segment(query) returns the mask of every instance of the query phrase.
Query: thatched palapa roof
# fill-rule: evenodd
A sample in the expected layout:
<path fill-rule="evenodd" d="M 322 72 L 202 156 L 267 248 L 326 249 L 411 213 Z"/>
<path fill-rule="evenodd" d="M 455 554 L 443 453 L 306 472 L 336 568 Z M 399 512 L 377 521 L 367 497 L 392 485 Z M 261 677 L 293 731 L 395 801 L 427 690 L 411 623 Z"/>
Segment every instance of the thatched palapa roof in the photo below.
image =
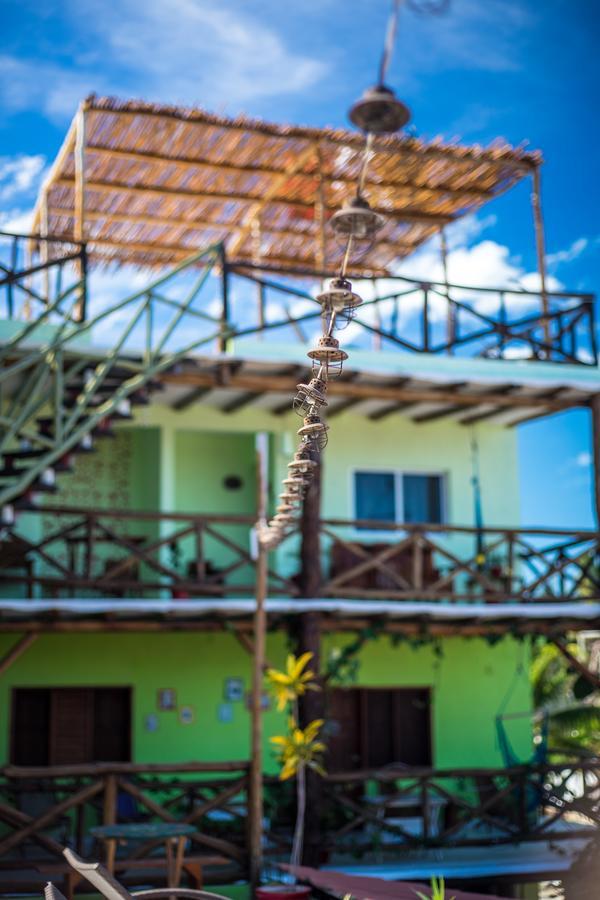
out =
<path fill-rule="evenodd" d="M 326 221 L 353 192 L 365 139 L 358 132 L 276 125 L 245 118 L 226 118 L 191 109 L 91 96 L 85 101 L 73 122 L 36 205 L 34 229 L 38 233 L 87 239 L 92 259 L 152 266 L 174 263 L 209 243 L 227 238 L 229 255 L 239 261 L 266 261 L 284 267 L 333 268 L 341 254 Z M 541 163 L 540 155 L 499 142 L 486 148 L 391 136 L 376 139 L 365 192 L 372 206 L 387 218 L 376 245 L 354 270 L 384 275 L 393 259 L 407 255 L 446 224 L 478 208 L 516 183 Z"/>

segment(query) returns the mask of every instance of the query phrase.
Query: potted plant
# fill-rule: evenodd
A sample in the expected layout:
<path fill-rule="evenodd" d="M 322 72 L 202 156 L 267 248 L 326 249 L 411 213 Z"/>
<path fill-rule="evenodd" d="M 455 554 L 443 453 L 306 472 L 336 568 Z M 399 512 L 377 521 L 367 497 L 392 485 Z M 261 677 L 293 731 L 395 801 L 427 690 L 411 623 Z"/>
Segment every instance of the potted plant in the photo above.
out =
<path fill-rule="evenodd" d="M 287 710 L 287 731 L 283 734 L 274 736 L 270 740 L 276 751 L 280 768 L 279 779 L 283 781 L 296 777 L 296 814 L 290 860 L 292 866 L 299 865 L 302 857 L 306 803 L 306 770 L 311 769 L 321 775 L 325 774 L 322 764 L 322 757 L 326 746 L 318 739 L 323 725 L 323 719 L 315 719 L 304 728 L 299 725 L 298 701 L 307 691 L 320 689 L 315 680 L 315 673 L 306 667 L 314 654 L 307 652 L 298 657 L 288 654 L 285 671 L 268 669 L 266 675 L 268 686 L 276 702 L 277 711 Z M 292 884 L 277 884 L 257 888 L 256 895 L 264 900 L 279 900 L 288 897 L 309 897 L 311 887 Z"/>

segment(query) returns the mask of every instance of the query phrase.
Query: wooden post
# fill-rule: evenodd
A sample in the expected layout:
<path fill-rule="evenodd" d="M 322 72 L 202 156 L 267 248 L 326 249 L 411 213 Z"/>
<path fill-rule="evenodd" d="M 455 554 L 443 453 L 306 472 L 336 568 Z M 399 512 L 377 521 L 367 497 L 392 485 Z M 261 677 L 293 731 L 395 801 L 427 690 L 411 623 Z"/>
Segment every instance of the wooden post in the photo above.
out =
<path fill-rule="evenodd" d="M 250 885 L 252 892 L 259 883 L 262 860 L 263 786 L 262 763 L 262 706 L 263 674 L 265 662 L 266 624 L 267 567 L 268 553 L 259 539 L 257 545 L 255 592 L 256 598 L 253 641 L 254 649 L 251 711 L 251 747 L 250 780 L 248 803 Z M 267 467 L 268 438 L 264 432 L 256 435 L 257 499 L 257 537 L 266 523 L 267 501 Z"/>
<path fill-rule="evenodd" d="M 448 248 L 445 230 L 441 227 L 440 232 L 440 250 L 445 290 L 447 301 L 447 332 L 446 336 L 447 348 L 447 352 L 450 356 L 453 354 L 456 332 L 455 309 L 451 301 L 449 289 L 448 262 Z"/>
<path fill-rule="evenodd" d="M 539 166 L 535 166 L 532 173 L 532 192 L 531 196 L 534 220 L 538 269 L 540 277 L 541 299 L 542 315 L 547 316 L 549 312 L 548 298 L 546 284 L 546 259 L 544 227 L 541 203 L 541 183 Z M 546 317 L 543 327 L 544 338 L 545 344 L 550 345 L 550 323 Z"/>
<path fill-rule="evenodd" d="M 592 425 L 593 464 L 594 468 L 594 493 L 596 520 L 596 526 L 600 530 L 600 394 L 596 394 L 593 398 L 590 405 Z"/>
<path fill-rule="evenodd" d="M 74 218 L 74 240 L 81 244 L 85 244 L 85 157 L 86 135 L 86 114 L 87 106 L 84 102 L 79 108 L 76 120 L 76 131 L 74 155 L 75 179 Z M 86 296 L 86 256 L 84 251 L 80 259 L 80 277 L 81 285 L 79 302 L 73 313 L 74 321 L 82 321 L 85 314 Z"/>
<path fill-rule="evenodd" d="M 4 674 L 21 655 L 33 644 L 37 637 L 37 633 L 27 632 L 16 642 L 0 660 L 0 675 Z"/>
<path fill-rule="evenodd" d="M 320 595 L 322 581 L 320 546 L 321 464 L 315 470 L 304 501 L 301 523 L 301 551 L 300 592 L 303 597 L 315 599 Z M 306 800 L 305 829 L 302 861 L 304 865 L 319 865 L 322 860 L 322 842 L 320 822 L 320 812 L 322 808 L 322 778 L 311 770 L 306 771 Z M 299 617 L 297 636 L 298 653 L 312 652 L 311 668 L 319 677 L 321 650 L 321 624 L 319 612 L 308 612 Z M 323 718 L 325 705 L 323 691 L 310 692 L 300 699 L 299 712 L 301 727 L 305 727 L 311 720 Z"/>
<path fill-rule="evenodd" d="M 262 340 L 264 337 L 265 313 L 266 301 L 264 284 L 260 281 L 256 282 L 257 296 L 257 316 L 259 329 L 258 338 Z M 253 257 L 253 262 L 259 265 L 262 261 L 262 237 L 260 215 L 253 220 L 252 225 Z"/>
<path fill-rule="evenodd" d="M 315 219 L 317 230 L 316 234 L 315 255 L 316 271 L 326 272 L 326 249 L 325 212 L 326 208 L 325 201 L 325 188 L 323 170 L 323 151 L 320 143 L 317 143 L 316 154 L 317 152 L 317 174 L 318 182 L 317 193 L 315 203 Z"/>
<path fill-rule="evenodd" d="M 45 187 L 41 201 L 40 226 L 40 235 L 42 239 L 40 242 L 40 261 L 47 265 L 49 260 L 48 247 L 48 241 L 43 239 L 47 237 L 49 228 L 48 209 L 48 189 Z M 47 305 L 51 304 L 50 295 L 50 285 L 49 270 L 47 267 L 44 272 L 44 299 Z"/>

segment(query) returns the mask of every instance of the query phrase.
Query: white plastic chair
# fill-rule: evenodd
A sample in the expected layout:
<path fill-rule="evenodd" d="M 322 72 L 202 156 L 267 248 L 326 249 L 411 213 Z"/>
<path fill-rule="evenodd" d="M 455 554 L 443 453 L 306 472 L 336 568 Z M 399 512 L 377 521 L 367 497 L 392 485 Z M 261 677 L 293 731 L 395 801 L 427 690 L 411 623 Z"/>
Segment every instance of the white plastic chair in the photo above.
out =
<path fill-rule="evenodd" d="M 79 874 L 90 882 L 106 900 L 132 900 L 132 898 L 144 898 L 144 900 L 160 900 L 160 898 L 176 897 L 187 898 L 191 900 L 227 900 L 229 899 L 215 893 L 194 889 L 174 887 L 151 889 L 129 893 L 109 872 L 100 862 L 86 862 L 70 849 L 66 848 L 62 852 L 70 866 Z M 62 894 L 50 883 L 45 889 L 45 900 L 65 900 Z"/>

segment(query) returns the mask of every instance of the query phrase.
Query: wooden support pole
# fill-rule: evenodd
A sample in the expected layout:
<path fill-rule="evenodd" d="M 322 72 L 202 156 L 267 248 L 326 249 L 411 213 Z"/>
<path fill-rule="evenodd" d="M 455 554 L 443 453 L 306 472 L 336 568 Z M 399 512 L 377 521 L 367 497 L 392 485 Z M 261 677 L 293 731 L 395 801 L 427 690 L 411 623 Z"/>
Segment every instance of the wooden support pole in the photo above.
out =
<path fill-rule="evenodd" d="M 304 501 L 301 523 L 301 552 L 300 591 L 303 598 L 316 598 L 320 595 L 322 583 L 320 544 L 321 470 L 320 463 L 315 470 Z M 321 812 L 322 808 L 322 778 L 309 769 L 306 773 L 306 805 L 302 861 L 303 865 L 318 865 L 322 858 Z M 320 683 L 321 633 L 321 618 L 319 612 L 305 612 L 299 618 L 296 635 L 298 655 L 310 651 L 313 655 L 310 665 Z M 305 727 L 313 720 L 323 718 L 325 704 L 323 691 L 310 691 L 300 698 L 299 708 L 300 726 Z"/>
<path fill-rule="evenodd" d="M 442 266 L 445 291 L 447 302 L 447 332 L 446 337 L 448 346 L 447 351 L 449 355 L 453 354 L 454 349 L 453 345 L 456 337 L 456 311 L 454 306 L 450 301 L 449 279 L 448 266 L 448 248 L 445 230 L 441 227 L 440 232 L 440 251 Z"/>
<path fill-rule="evenodd" d="M 315 258 L 316 268 L 321 271 L 326 271 L 326 234 L 325 230 L 326 224 L 325 178 L 323 170 L 323 152 L 321 144 L 317 142 L 316 156 L 317 154 L 317 174 L 318 180 L 317 193 L 315 203 L 315 219 L 317 227 L 315 254 Z"/>
<path fill-rule="evenodd" d="M 85 168 L 86 124 L 86 105 L 84 102 L 79 108 L 76 120 L 76 131 L 74 157 L 75 177 L 74 206 L 74 239 L 82 245 L 85 241 L 85 191 L 86 187 Z M 82 253 L 79 272 L 81 283 L 80 297 L 78 306 L 74 312 L 75 321 L 83 321 L 85 315 L 86 295 L 86 270 L 85 253 Z"/>
<path fill-rule="evenodd" d="M 248 805 L 249 849 L 249 869 L 251 891 L 259 884 L 262 861 L 263 792 L 262 753 L 263 736 L 262 712 L 263 673 L 265 662 L 266 628 L 266 610 L 265 606 L 268 580 L 268 552 L 258 539 L 256 566 L 254 630 L 253 638 L 254 650 L 251 713 L 251 747 L 250 780 Z M 266 433 L 259 433 L 256 438 L 257 502 L 257 536 L 266 523 L 268 471 L 268 439 Z"/>
<path fill-rule="evenodd" d="M 537 257 L 538 268 L 540 279 L 541 303 L 542 315 L 547 316 L 549 312 L 549 306 L 546 283 L 546 259 L 545 240 L 543 216 L 541 204 L 541 182 L 539 165 L 532 170 L 532 193 L 531 197 L 533 210 Z M 546 317 L 543 324 L 544 342 L 550 345 L 550 323 Z"/>
<path fill-rule="evenodd" d="M 600 528 L 600 394 L 596 394 L 592 399 L 590 403 L 591 417 L 591 433 L 593 452 L 593 465 L 594 471 L 593 478 L 596 521 L 597 528 Z"/>
<path fill-rule="evenodd" d="M 561 639 L 555 638 L 552 641 L 566 659 L 569 665 L 591 684 L 595 690 L 600 690 L 600 676 L 596 673 L 588 669 L 586 665 L 575 657 L 569 650 L 565 643 Z"/>
<path fill-rule="evenodd" d="M 0 675 L 4 674 L 12 665 L 35 641 L 37 637 L 37 633 L 28 632 L 19 639 L 0 660 Z"/>

